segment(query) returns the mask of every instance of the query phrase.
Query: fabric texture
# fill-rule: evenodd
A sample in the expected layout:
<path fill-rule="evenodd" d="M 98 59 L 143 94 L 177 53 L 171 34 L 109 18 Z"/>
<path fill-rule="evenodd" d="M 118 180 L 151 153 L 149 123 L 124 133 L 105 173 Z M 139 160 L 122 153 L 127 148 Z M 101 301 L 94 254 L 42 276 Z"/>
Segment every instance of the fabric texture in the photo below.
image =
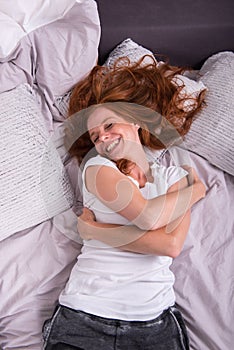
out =
<path fill-rule="evenodd" d="M 66 11 L 56 20 L 50 21 L 50 13 L 41 20 L 45 22 L 47 17 L 48 23 L 37 28 L 21 38 L 14 50 L 6 57 L 0 60 L 0 92 L 10 90 L 23 83 L 29 83 L 38 93 L 40 102 L 43 113 L 50 122 L 50 127 L 53 131 L 53 126 L 51 122 L 51 115 L 55 121 L 63 121 L 64 117 L 59 112 L 56 106 L 56 101 L 65 94 L 81 79 L 89 72 L 96 63 L 98 56 L 98 48 L 100 37 L 100 23 L 95 0 L 81 0 L 79 1 L 69 1 L 75 4 Z M 57 13 L 57 9 L 53 11 Z"/>
<path fill-rule="evenodd" d="M 144 322 L 130 322 L 118 320 L 97 317 L 83 312 L 73 310 L 63 307 L 59 307 L 51 321 L 46 324 L 44 328 L 45 350 L 61 349 L 74 350 L 100 350 L 121 350 L 125 349 L 130 350 L 142 349 L 153 350 L 189 350 L 189 342 L 184 322 L 180 313 L 174 306 L 166 310 L 157 318 Z"/>
<path fill-rule="evenodd" d="M 71 206 L 73 201 L 71 188 L 59 155 L 54 145 L 51 137 L 56 127 L 54 121 L 62 116 L 54 105 L 56 98 L 68 90 L 92 68 L 96 61 L 98 53 L 97 49 L 100 35 L 100 26 L 96 3 L 88 0 L 83 0 L 75 3 L 56 20 L 51 21 L 50 13 L 43 21 L 48 23 L 35 29 L 21 39 L 16 48 L 8 57 L 1 61 L 0 68 L 0 90 L 1 112 L 0 116 L 2 124 L 1 132 L 1 185 L 3 192 L 1 199 L 2 208 L 1 213 L 0 235 L 1 239 L 19 231 L 35 225 L 65 210 Z M 57 13 L 58 9 L 53 12 Z"/>
<path fill-rule="evenodd" d="M 233 214 L 234 210 L 234 177 L 224 172 L 211 164 L 204 158 L 194 153 L 174 146 L 163 158 L 163 164 L 167 166 L 175 164 L 180 165 L 187 164 L 195 169 L 199 176 L 206 186 L 206 197 L 193 206 L 191 214 L 191 222 L 188 234 L 182 252 L 173 262 L 171 268 L 176 277 L 174 287 L 177 305 L 182 313 L 189 331 L 191 350 L 208 350 L 231 349 L 234 339 L 232 324 L 234 317 L 233 281 L 234 267 L 234 242 L 233 238 L 234 226 Z"/>
<path fill-rule="evenodd" d="M 186 136 L 182 147 L 187 149 L 205 158 L 212 164 L 226 172 L 234 175 L 234 124 L 234 53 L 229 51 L 216 54 L 208 58 L 200 70 L 200 76 L 199 81 L 201 81 L 206 85 L 208 89 L 206 97 L 206 105 L 198 114 L 191 127 L 189 132 Z"/>
<path fill-rule="evenodd" d="M 63 16 L 74 4 L 77 0 L 62 0 L 64 1 L 56 0 L 38 0 L 35 2 L 28 0 L 24 1 L 14 0 L 14 5 L 13 7 L 11 1 L 4 1 L 0 0 L 0 57 L 1 59 L 8 56 L 16 47 L 20 40 L 22 38 L 32 31 L 51 22 L 55 21 Z"/>
<path fill-rule="evenodd" d="M 170 306 L 174 305 L 175 299 L 173 288 L 174 278 L 169 268 L 172 262 L 172 258 L 164 256 L 156 256 L 149 254 L 139 254 L 132 252 L 124 251 L 120 249 L 118 243 L 113 247 L 97 240 L 84 241 L 81 255 L 79 255 L 77 263 L 72 270 L 70 278 L 64 290 L 61 294 L 59 300 L 61 304 L 76 310 L 80 310 L 104 317 L 126 320 L 145 321 L 156 317 L 164 310 Z M 108 166 L 117 170 L 115 163 L 99 155 L 88 160 L 84 167 L 82 181 L 83 179 L 83 204 L 94 212 L 97 221 L 125 225 L 130 225 L 129 221 L 103 204 L 97 197 L 88 191 L 85 185 L 85 174 L 87 167 L 94 165 L 100 165 Z M 151 166 L 153 176 L 155 181 L 151 183 L 147 182 L 141 190 L 143 197 L 150 199 L 165 193 L 171 185 L 186 176 L 187 172 L 183 169 L 175 166 L 166 168 L 155 163 Z M 134 237 L 130 236 L 128 244 Z M 131 298 L 134 291 L 134 299 Z"/>
<path fill-rule="evenodd" d="M 130 38 L 128 38 L 124 40 L 111 51 L 107 59 L 104 64 L 105 65 L 111 67 L 113 66 L 116 60 L 117 59 L 121 57 L 128 57 L 130 61 L 132 63 L 136 62 L 145 55 L 149 55 L 153 57 L 154 57 L 152 51 L 151 51 L 139 44 L 134 41 Z M 146 59 L 143 63 L 151 62 L 151 59 Z"/>
<path fill-rule="evenodd" d="M 58 214 L 72 206 L 73 202 L 73 194 L 68 177 L 60 157 L 55 147 L 45 126 L 42 115 L 33 95 L 32 89 L 25 83 L 10 91 L 0 94 L 0 120 L 1 124 L 0 135 L 0 143 L 1 155 L 0 164 L 1 168 L 0 179 L 1 194 L 0 199 L 0 239 L 3 239 L 12 234 L 40 223 Z"/>
<path fill-rule="evenodd" d="M 76 225 L 77 221 L 76 217 L 71 216 L 71 209 L 63 212 L 63 222 L 62 231 L 54 221 L 61 220 L 61 214 L 38 225 L 14 234 L 0 242 L 0 274 L 1 296 L 0 319 L 0 349 L 3 350 L 42 350 L 42 326 L 46 319 L 50 318 L 57 303 L 58 297 L 68 278 L 71 270 L 81 249 L 81 245 L 75 240 L 68 238 L 68 236 L 78 236 Z"/>
<path fill-rule="evenodd" d="M 0 350 L 42 350 L 42 326 L 45 320 L 51 316 L 59 295 L 66 283 L 81 247 L 77 229 L 77 218 L 73 211 L 80 213 L 82 207 L 80 190 L 77 181 L 79 171 L 77 164 L 73 163 L 64 154 L 59 135 L 55 134 L 60 128 L 62 118 L 54 104 L 57 97 L 66 93 L 84 74 L 85 76 L 97 61 L 100 32 L 100 26 L 96 3 L 92 0 L 63 1 L 57 0 L 18 0 L 10 1 L 0 0 L 0 117 L 1 121 L 0 134 L 1 139 L 0 178 L 1 197 L 0 226 L 1 231 L 0 244 Z M 67 200 L 70 196 L 70 182 L 76 197 L 73 209 L 63 210 L 69 206 Z M 6 41 L 9 45 L 9 55 L 1 58 L 1 49 Z M 1 12 L 6 6 L 11 12 L 5 15 L 6 22 L 1 22 Z M 16 32 L 21 27 L 22 37 L 13 31 L 15 26 Z M 27 8 L 36 9 L 33 14 L 28 12 Z M 73 3 L 72 7 L 66 8 L 67 3 Z M 33 22 L 37 27 L 29 27 Z M 16 25 L 18 18 L 22 21 Z M 63 6 L 64 10 L 57 15 Z M 63 172 L 66 167 L 67 175 Z M 22 228 L 31 225 L 26 229 Z"/>
<path fill-rule="evenodd" d="M 112 68 L 116 60 L 122 57 L 127 57 L 131 63 L 135 63 L 145 55 L 150 55 L 157 62 L 158 66 L 159 66 L 165 63 L 162 61 L 157 61 L 154 55 L 154 53 L 143 46 L 138 44 L 130 38 L 123 41 L 115 48 L 111 51 L 107 59 L 103 64 Z M 196 79 L 192 79 L 193 76 L 196 77 L 196 74 L 190 74 L 193 72 L 186 71 L 184 75 L 177 74 L 173 81 L 174 84 L 179 87 L 184 86 L 180 93 L 180 97 L 184 97 L 189 96 L 192 100 L 184 102 L 183 109 L 188 111 L 194 107 L 194 103 L 192 99 L 197 97 L 200 92 L 206 88 L 202 81 L 196 81 Z M 142 63 L 143 65 L 149 63 L 153 63 L 147 56 Z M 124 60 L 117 64 L 124 65 Z"/>
<path fill-rule="evenodd" d="M 152 52 L 143 46 L 138 44 L 130 38 L 127 38 L 118 45 L 111 51 L 103 65 L 109 67 L 113 67 L 116 60 L 122 57 L 127 57 L 131 63 L 135 63 L 145 55 L 149 55 L 156 60 Z M 188 74 L 186 71 L 186 75 L 177 75 L 173 81 L 175 85 L 180 86 L 178 87 L 184 86 L 180 93 L 182 98 L 189 95 L 191 99 L 186 101 L 183 106 L 184 110 L 188 111 L 194 108 L 194 102 L 192 99 L 198 97 L 198 94 L 206 88 L 202 81 L 197 81 L 191 78 L 193 75 L 189 72 Z M 55 105 L 63 117 L 67 116 L 71 91 L 70 91 L 65 94 L 57 98 L 55 102 Z M 142 65 L 153 62 L 149 57 L 145 57 Z M 125 60 L 121 60 L 117 65 L 123 65 L 126 63 Z M 160 64 L 165 63 L 161 61 L 157 63 Z M 194 73 L 194 78 L 196 75 Z"/>

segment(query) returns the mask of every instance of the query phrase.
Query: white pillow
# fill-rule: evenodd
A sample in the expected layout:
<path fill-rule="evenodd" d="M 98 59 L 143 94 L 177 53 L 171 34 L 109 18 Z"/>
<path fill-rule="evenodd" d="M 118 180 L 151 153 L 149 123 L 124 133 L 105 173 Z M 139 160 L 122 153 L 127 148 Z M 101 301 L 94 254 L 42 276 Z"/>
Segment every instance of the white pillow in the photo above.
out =
<path fill-rule="evenodd" d="M 206 106 L 198 113 L 197 117 L 194 121 L 189 132 L 186 136 L 182 147 L 192 151 L 208 160 L 212 164 L 226 172 L 234 175 L 234 87 L 234 53 L 226 51 L 214 55 L 207 59 L 200 71 L 200 80 L 207 86 L 208 90 L 206 98 Z"/>
<path fill-rule="evenodd" d="M 59 18 L 65 15 L 65 14 L 74 4 L 77 0 L 38 0 L 34 1 L 30 0 L 18 0 L 10 1 L 0 0 L 0 58 L 7 57 L 17 45 L 21 38 L 37 28 L 54 21 Z M 82 0 L 78 2 L 83 2 L 86 0 Z"/>
<path fill-rule="evenodd" d="M 0 148 L 1 152 L 0 163 L 0 186 L 1 190 L 0 203 L 0 240 L 5 238 L 16 232 L 38 224 L 58 214 L 71 207 L 73 203 L 73 193 L 64 167 L 60 157 L 45 127 L 43 117 L 35 100 L 30 86 L 26 84 L 22 84 L 16 88 L 7 92 L 0 94 L 0 121 L 1 125 L 0 132 Z"/>
<path fill-rule="evenodd" d="M 20 25 L 7 15 L 1 12 L 0 13 L 0 59 L 4 58 L 5 57 L 15 48 L 17 44 L 20 40 L 25 34 L 24 30 L 20 27 Z"/>

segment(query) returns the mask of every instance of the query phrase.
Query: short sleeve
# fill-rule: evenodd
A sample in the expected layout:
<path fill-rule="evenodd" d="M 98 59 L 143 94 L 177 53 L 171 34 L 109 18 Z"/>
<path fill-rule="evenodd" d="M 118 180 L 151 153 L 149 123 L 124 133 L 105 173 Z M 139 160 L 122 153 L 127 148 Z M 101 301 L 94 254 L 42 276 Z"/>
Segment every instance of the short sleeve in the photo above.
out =
<path fill-rule="evenodd" d="M 188 175 L 187 171 L 180 167 L 176 166 L 171 166 L 165 169 L 168 186 L 169 187 L 171 186 L 183 178 Z"/>
<path fill-rule="evenodd" d="M 152 167 L 152 169 L 155 173 L 156 178 L 157 177 L 159 177 L 162 179 L 166 186 L 168 188 L 180 180 L 188 174 L 186 170 L 185 171 L 182 167 L 176 166 L 171 166 L 167 167 L 165 166 L 159 165 L 155 163 Z"/>
<path fill-rule="evenodd" d="M 89 159 L 86 163 L 83 170 L 82 175 L 83 188 L 87 191 L 87 189 L 85 185 L 85 173 L 88 167 L 91 166 L 100 165 L 112 167 L 112 168 L 117 169 L 116 165 L 113 162 L 106 158 L 99 155 L 98 155 L 94 157 Z"/>

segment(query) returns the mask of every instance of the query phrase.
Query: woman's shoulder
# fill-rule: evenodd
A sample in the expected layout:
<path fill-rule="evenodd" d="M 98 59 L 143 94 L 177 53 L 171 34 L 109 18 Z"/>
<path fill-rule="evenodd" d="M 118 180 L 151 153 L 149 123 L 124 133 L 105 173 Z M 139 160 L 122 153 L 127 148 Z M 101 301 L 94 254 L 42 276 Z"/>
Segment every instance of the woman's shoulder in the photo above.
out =
<path fill-rule="evenodd" d="M 112 161 L 106 158 L 99 155 L 98 155 L 89 159 L 86 163 L 84 167 L 84 170 L 88 168 L 86 167 L 97 165 L 109 166 L 110 167 L 117 168 L 116 164 Z"/>
<path fill-rule="evenodd" d="M 159 177 L 163 179 L 164 179 L 164 181 L 171 185 L 173 183 L 179 180 L 187 175 L 187 171 L 182 168 L 183 167 L 177 166 L 166 166 L 158 164 L 156 162 L 151 165 L 152 176 L 153 174 L 154 179 Z"/>

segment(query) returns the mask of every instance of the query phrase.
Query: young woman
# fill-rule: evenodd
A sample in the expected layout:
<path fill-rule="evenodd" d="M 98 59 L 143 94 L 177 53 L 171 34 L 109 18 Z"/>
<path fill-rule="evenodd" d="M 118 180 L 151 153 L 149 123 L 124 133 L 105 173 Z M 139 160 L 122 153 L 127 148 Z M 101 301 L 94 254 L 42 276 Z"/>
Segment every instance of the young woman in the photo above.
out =
<path fill-rule="evenodd" d="M 84 245 L 65 289 L 60 296 L 60 305 L 55 314 L 45 327 L 45 349 L 104 349 L 189 349 L 187 334 L 181 314 L 175 307 L 175 297 L 173 289 L 174 277 L 169 268 L 173 257 L 177 256 L 181 249 L 189 227 L 191 206 L 205 196 L 205 188 L 194 172 L 176 167 L 167 168 L 148 162 L 145 147 L 152 148 L 161 143 L 148 129 L 156 130 L 165 128 L 164 119 L 150 109 L 130 103 L 115 102 L 92 106 L 71 118 L 70 137 L 74 137 L 73 132 L 81 134 L 73 150 L 79 160 L 84 161 L 82 174 L 84 203 L 94 213 L 96 221 L 87 219 L 87 212 L 79 221 L 79 229 L 90 239 L 84 241 Z M 193 184 L 188 183 L 186 174 L 193 175 Z M 93 147 L 97 155 L 89 154 Z"/>

